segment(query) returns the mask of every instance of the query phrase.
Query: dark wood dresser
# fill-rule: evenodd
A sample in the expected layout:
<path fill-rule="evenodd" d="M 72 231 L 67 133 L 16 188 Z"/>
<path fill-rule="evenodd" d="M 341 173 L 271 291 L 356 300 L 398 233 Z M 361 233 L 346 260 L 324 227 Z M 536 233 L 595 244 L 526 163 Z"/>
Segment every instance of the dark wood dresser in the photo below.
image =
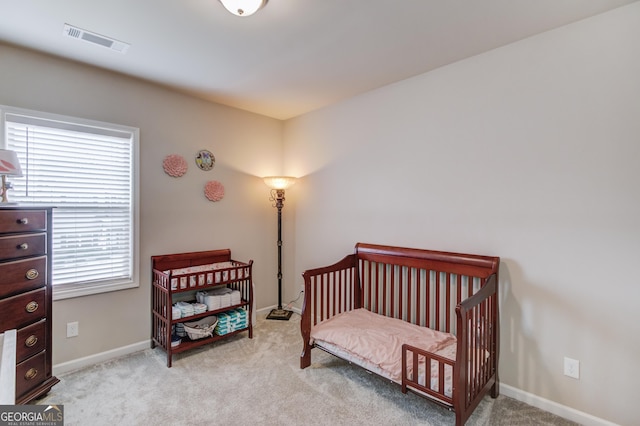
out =
<path fill-rule="evenodd" d="M 34 399 L 47 393 L 59 381 L 52 373 L 52 330 L 51 239 L 52 219 L 52 209 L 47 207 L 0 206 L 0 332 L 10 329 L 17 329 L 16 404 L 25 404 Z"/>

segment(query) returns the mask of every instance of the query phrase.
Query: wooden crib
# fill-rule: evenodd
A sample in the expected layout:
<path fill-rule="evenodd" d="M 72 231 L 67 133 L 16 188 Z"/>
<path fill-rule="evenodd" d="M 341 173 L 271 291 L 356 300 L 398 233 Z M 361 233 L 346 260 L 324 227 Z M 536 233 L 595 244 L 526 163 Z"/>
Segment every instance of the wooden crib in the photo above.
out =
<path fill-rule="evenodd" d="M 356 364 L 400 384 L 403 394 L 409 390 L 434 401 L 454 411 L 456 415 L 456 425 L 463 425 L 487 392 L 495 399 L 499 393 L 498 366 L 499 344 L 498 279 L 499 258 L 495 257 L 358 243 L 354 252 L 333 265 L 304 271 L 305 290 L 302 311 L 301 331 L 303 340 L 300 367 L 304 369 L 311 364 L 311 348 L 317 347 Z M 400 350 L 393 354 L 401 365 L 401 379 L 396 379 L 390 373 L 368 362 L 367 354 L 358 353 L 359 349 L 339 347 L 313 338 L 314 332 L 331 323 L 357 312 L 361 307 L 394 323 L 394 328 L 399 323 L 412 328 L 427 327 L 454 341 L 454 346 L 450 346 L 450 355 L 423 349 L 421 341 L 403 341 Z M 396 337 L 390 334 L 389 341 Z"/>

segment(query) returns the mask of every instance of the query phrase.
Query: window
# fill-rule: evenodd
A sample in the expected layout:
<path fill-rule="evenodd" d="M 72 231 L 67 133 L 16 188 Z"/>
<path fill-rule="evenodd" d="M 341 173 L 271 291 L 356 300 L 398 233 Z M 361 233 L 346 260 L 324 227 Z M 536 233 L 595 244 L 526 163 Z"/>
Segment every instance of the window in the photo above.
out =
<path fill-rule="evenodd" d="M 137 286 L 137 184 L 136 173 L 139 130 L 135 128 L 0 106 L 4 124 L 5 148 L 17 151 L 24 177 L 11 179 L 13 188 L 9 193 L 12 202 L 53 206 L 52 279 L 54 300 L 128 288 Z"/>

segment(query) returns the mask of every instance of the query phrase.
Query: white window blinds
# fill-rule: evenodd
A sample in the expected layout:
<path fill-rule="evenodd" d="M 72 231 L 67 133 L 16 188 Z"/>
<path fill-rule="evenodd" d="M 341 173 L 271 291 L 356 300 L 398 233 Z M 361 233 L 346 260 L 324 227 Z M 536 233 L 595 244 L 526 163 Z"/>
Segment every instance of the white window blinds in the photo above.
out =
<path fill-rule="evenodd" d="M 24 176 L 12 179 L 11 201 L 54 206 L 53 225 L 52 282 L 54 286 L 73 284 L 105 286 L 111 283 L 132 281 L 134 265 L 133 175 L 134 139 L 136 132 L 116 127 L 103 127 L 6 112 L 4 116 L 5 125 L 6 147 L 17 152 Z"/>

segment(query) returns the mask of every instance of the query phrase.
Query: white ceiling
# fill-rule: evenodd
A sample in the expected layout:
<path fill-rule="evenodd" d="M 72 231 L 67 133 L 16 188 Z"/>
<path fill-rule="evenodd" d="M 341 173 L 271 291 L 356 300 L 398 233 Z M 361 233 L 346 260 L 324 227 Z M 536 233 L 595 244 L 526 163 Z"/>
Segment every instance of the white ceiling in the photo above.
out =
<path fill-rule="evenodd" d="M 270 0 L 266 7 L 253 16 L 241 18 L 231 14 L 216 0 L 0 0 L 0 40 L 156 82 L 202 98 L 279 119 L 287 119 L 353 96 L 599 13 L 633 2 L 638 0 Z M 132 44 L 126 55 L 63 35 L 64 23 Z"/>

